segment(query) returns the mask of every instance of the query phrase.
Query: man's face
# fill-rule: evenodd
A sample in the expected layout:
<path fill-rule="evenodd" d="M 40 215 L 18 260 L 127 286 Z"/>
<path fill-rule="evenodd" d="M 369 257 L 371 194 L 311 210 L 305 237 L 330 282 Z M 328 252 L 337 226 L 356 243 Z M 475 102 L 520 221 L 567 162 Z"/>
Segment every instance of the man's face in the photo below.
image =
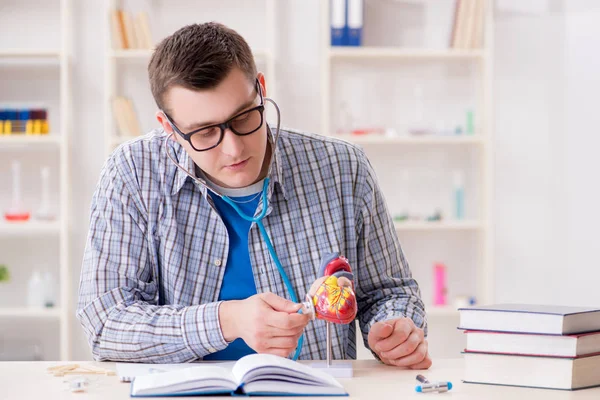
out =
<path fill-rule="evenodd" d="M 182 133 L 188 133 L 204 127 L 224 122 L 235 116 L 260 104 L 260 99 L 255 82 L 251 83 L 241 70 L 234 68 L 228 75 L 215 89 L 196 91 L 183 88 L 179 86 L 172 87 L 165 95 L 165 102 L 171 111 L 169 116 Z M 223 187 L 234 188 L 246 187 L 263 178 L 266 174 L 268 161 L 265 157 L 267 146 L 267 125 L 264 121 L 258 130 L 248 135 L 240 136 L 227 129 L 222 140 L 217 147 L 204 151 L 197 151 L 176 132 L 173 136 L 183 147 L 196 164 L 208 177 L 211 181 Z M 157 118 L 167 132 L 171 134 L 173 130 L 163 113 L 158 111 Z M 264 87 L 264 76 L 259 73 L 261 91 Z M 218 127 L 213 132 L 208 134 L 221 135 Z"/>

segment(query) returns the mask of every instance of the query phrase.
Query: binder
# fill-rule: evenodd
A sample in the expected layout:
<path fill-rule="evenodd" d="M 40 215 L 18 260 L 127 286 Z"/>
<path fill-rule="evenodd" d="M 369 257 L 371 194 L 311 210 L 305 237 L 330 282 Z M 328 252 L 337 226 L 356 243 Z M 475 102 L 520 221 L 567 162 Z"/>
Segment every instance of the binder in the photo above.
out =
<path fill-rule="evenodd" d="M 343 46 L 347 44 L 346 35 L 346 0 L 330 0 L 330 13 L 331 35 L 331 46 Z"/>
<path fill-rule="evenodd" d="M 363 18 L 363 14 L 364 0 L 347 0 L 347 10 L 348 44 L 350 46 L 361 46 L 362 42 Z"/>

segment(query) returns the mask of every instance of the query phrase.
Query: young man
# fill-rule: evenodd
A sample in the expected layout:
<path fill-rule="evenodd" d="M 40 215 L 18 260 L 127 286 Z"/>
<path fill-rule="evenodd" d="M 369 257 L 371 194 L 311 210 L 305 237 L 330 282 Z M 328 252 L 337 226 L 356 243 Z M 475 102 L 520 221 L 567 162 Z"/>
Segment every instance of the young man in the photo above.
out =
<path fill-rule="evenodd" d="M 159 43 L 149 64 L 150 85 L 158 107 L 157 118 L 162 128 L 118 148 L 106 162 L 93 198 L 90 230 L 83 265 L 77 316 L 83 326 L 96 360 L 172 363 L 203 359 L 236 359 L 253 352 L 290 356 L 304 331 L 305 339 L 299 359 L 324 359 L 326 354 L 324 321 L 311 321 L 290 298 L 256 223 L 246 221 L 214 191 L 230 197 L 247 215 L 257 215 L 267 206 L 263 222 L 294 289 L 301 301 L 317 277 L 321 256 L 337 251 L 348 259 L 352 269 L 362 337 L 377 357 L 388 364 L 419 369 L 431 366 L 425 337 L 426 319 L 418 285 L 411 275 L 374 173 L 364 153 L 358 147 L 335 139 L 282 130 L 274 149 L 275 130 L 265 123 L 264 106 L 267 88 L 265 76 L 257 72 L 249 45 L 236 32 L 216 23 L 186 26 Z M 335 325 L 332 342 L 333 358 L 356 358 L 355 325 Z M 266 206 L 261 195 L 264 180 L 269 177 Z"/>

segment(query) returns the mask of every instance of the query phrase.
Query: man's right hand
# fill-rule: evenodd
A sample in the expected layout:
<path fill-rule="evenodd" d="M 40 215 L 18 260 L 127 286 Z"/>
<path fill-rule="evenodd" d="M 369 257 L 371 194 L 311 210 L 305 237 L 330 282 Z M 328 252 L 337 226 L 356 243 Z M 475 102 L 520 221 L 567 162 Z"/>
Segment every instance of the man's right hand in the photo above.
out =
<path fill-rule="evenodd" d="M 244 300 L 223 302 L 219 309 L 219 316 L 222 332 L 226 341 L 230 342 L 238 338 L 242 338 L 246 344 L 258 353 L 266 353 L 286 357 L 296 349 L 297 343 L 304 329 L 310 319 L 309 315 L 296 313 L 302 306 L 271 293 L 261 293 Z"/>

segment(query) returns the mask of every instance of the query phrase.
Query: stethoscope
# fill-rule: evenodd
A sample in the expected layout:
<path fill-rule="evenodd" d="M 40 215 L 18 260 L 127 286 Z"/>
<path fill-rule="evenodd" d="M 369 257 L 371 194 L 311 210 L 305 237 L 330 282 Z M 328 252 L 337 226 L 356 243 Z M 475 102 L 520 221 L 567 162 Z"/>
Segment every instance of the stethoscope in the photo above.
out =
<path fill-rule="evenodd" d="M 233 208 L 238 214 L 241 217 L 247 221 L 257 225 L 266 244 L 269 252 L 282 278 L 290 296 L 291 300 L 295 303 L 299 302 L 294 289 L 274 249 L 273 245 L 262 221 L 266 215 L 268 207 L 267 191 L 274 159 L 275 159 L 275 152 L 280 132 L 280 110 L 275 101 L 270 98 L 265 97 L 262 101 L 269 101 L 275 108 L 277 116 L 276 133 L 273 143 L 273 149 L 267 175 L 264 181 L 261 197 L 263 204 L 263 208 L 261 212 L 258 216 L 251 216 L 244 213 L 235 202 L 228 197 L 220 193 L 209 185 L 204 179 L 196 177 L 189 171 L 177 162 L 171 155 L 169 151 L 168 141 L 175 133 L 174 131 L 169 134 L 165 140 L 166 153 L 170 160 L 196 182 L 203 185 L 209 190 L 219 197 Z M 297 347 L 292 360 L 297 360 L 301 351 L 304 339 L 304 334 L 301 334 Z"/>

